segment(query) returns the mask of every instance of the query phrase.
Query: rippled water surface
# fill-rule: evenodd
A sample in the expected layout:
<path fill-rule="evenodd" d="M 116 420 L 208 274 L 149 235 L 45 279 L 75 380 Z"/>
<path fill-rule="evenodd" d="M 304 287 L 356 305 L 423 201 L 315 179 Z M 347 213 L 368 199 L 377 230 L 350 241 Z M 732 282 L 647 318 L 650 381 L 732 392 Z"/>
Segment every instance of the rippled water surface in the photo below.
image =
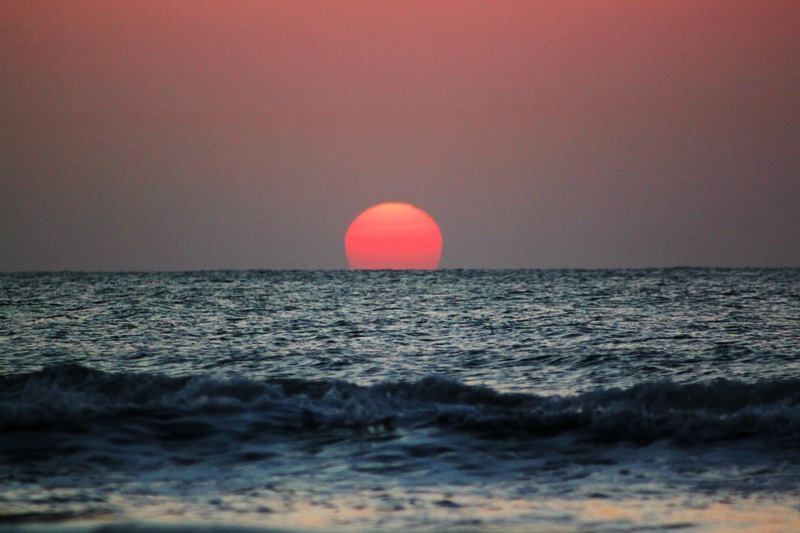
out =
<path fill-rule="evenodd" d="M 292 529 L 433 530 L 540 528 L 555 530 L 687 529 L 723 531 L 742 526 L 794 530 L 800 525 L 800 270 L 672 270 L 620 271 L 240 272 L 0 275 L 0 527 L 157 528 L 180 524 Z"/>

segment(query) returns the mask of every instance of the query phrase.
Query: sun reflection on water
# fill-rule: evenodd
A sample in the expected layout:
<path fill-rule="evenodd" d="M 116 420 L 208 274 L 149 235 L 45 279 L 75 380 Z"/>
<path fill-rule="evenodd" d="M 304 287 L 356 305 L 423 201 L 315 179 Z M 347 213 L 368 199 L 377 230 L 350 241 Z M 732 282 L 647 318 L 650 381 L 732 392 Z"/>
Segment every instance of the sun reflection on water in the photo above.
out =
<path fill-rule="evenodd" d="M 124 519 L 159 524 L 171 523 L 224 524 L 234 527 L 253 527 L 271 529 L 345 531 L 399 531 L 409 529 L 461 531 L 479 528 L 483 531 L 522 531 L 534 528 L 558 532 L 593 530 L 612 531 L 622 528 L 693 528 L 710 532 L 749 531 L 768 533 L 800 530 L 800 512 L 793 498 L 745 498 L 721 501 L 693 496 L 623 499 L 599 497 L 583 498 L 502 498 L 472 493 L 408 492 L 375 490 L 338 495 L 291 492 L 279 494 L 269 491 L 227 496 L 208 502 L 189 503 L 168 498 L 146 498 L 132 504 L 131 500 L 117 500 L 119 507 L 125 506 Z"/>

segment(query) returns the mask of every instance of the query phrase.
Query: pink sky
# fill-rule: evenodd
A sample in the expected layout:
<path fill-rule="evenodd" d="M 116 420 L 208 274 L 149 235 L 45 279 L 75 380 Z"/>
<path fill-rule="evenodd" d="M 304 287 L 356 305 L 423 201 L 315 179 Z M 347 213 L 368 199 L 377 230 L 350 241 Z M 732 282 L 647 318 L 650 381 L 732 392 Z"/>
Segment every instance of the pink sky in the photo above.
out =
<path fill-rule="evenodd" d="M 236 268 L 347 268 L 343 238 L 350 222 L 367 207 L 387 200 L 413 203 L 436 218 L 444 238 L 441 267 L 529 267 L 800 266 L 800 1 L 513 2 L 231 1 L 226 2 L 0 1 L 0 270 L 140 270 Z"/>

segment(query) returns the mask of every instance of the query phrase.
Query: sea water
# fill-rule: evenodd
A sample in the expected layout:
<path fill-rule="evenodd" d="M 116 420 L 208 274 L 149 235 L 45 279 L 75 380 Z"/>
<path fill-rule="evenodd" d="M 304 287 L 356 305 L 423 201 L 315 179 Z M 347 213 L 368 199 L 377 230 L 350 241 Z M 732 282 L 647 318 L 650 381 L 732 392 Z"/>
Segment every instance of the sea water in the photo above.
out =
<path fill-rule="evenodd" d="M 245 271 L 170 273 L 41 273 L 0 275 L 0 530 L 64 529 L 110 531 L 220 528 L 224 530 L 504 531 L 745 530 L 800 530 L 800 270 L 669 269 L 570 271 Z"/>

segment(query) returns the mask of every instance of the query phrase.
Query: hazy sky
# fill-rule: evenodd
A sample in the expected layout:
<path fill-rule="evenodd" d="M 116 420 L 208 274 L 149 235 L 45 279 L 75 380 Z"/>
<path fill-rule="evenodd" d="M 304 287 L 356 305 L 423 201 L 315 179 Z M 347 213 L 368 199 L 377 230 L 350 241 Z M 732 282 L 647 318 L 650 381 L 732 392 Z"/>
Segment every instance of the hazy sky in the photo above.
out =
<path fill-rule="evenodd" d="M 349 223 L 365 208 L 383 201 L 407 201 L 427 211 L 438 221 L 445 241 L 441 267 L 531 267 L 800 266 L 800 3 L 796 1 L 447 1 L 162 1 L 0 0 L 0 270 L 178 270 L 232 268 L 347 268 L 343 241 Z"/>

